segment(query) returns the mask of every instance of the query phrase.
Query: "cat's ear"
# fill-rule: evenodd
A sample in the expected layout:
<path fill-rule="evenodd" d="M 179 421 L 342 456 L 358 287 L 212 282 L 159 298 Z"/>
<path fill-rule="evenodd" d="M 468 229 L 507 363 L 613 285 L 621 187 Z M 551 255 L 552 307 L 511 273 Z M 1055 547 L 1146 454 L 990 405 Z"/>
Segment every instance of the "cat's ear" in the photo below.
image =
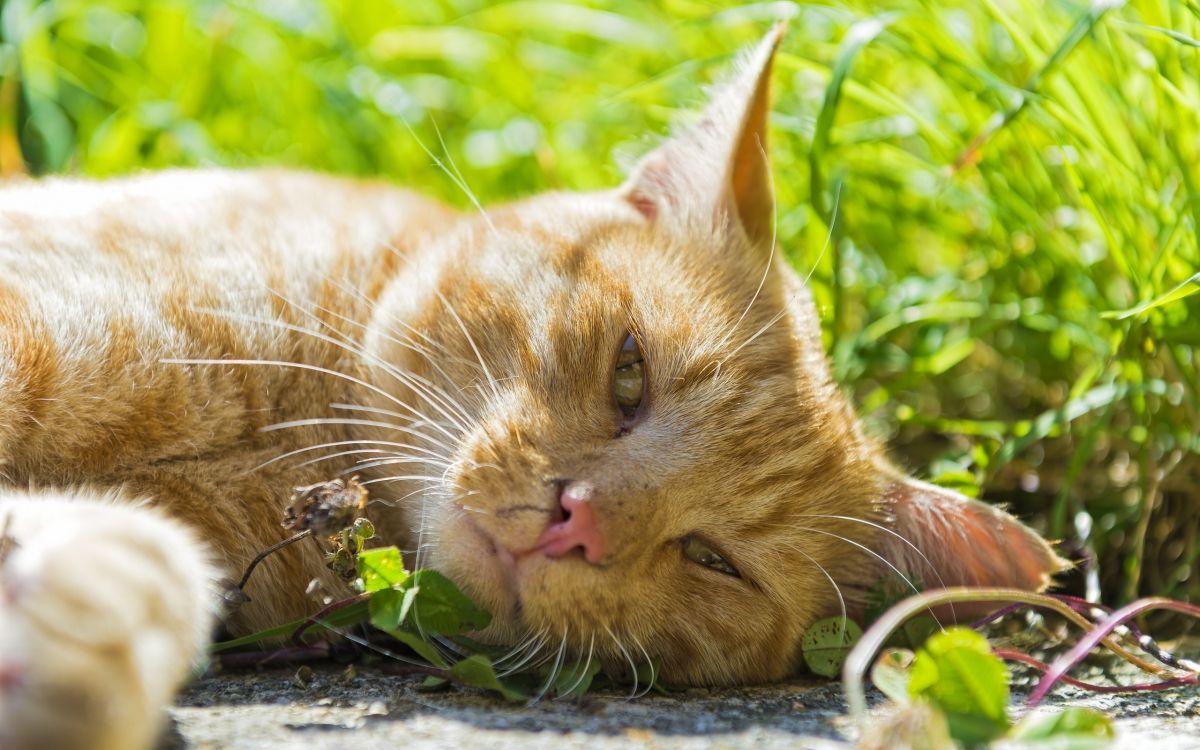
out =
<path fill-rule="evenodd" d="M 741 61 L 730 78 L 716 88 L 700 120 L 685 131 L 671 138 L 641 160 L 618 194 L 648 219 L 694 229 L 721 231 L 739 225 L 754 244 L 770 244 L 773 224 L 774 203 L 766 141 L 771 67 L 786 26 L 781 22 Z"/>
<path fill-rule="evenodd" d="M 1039 535 L 1003 510 L 933 485 L 897 475 L 891 478 L 885 499 L 895 536 L 888 534 L 880 543 L 879 554 L 901 570 L 919 577 L 927 588 L 958 586 L 997 586 L 1039 591 L 1051 584 L 1051 576 L 1070 567 Z"/>

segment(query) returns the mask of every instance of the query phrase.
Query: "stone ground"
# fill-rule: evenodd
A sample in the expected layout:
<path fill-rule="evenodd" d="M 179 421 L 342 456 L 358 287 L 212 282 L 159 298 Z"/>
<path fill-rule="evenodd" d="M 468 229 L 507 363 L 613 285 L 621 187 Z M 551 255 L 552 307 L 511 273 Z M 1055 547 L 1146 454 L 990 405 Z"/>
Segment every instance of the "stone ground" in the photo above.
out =
<path fill-rule="evenodd" d="M 419 692 L 417 678 L 390 676 L 363 666 L 354 677 L 333 668 L 317 670 L 306 686 L 295 679 L 295 668 L 203 677 L 186 690 L 171 713 L 174 727 L 163 748 L 274 750 L 348 750 L 452 748 L 508 748 L 524 750 L 572 750 L 586 748 L 660 748 L 667 750 L 698 748 L 849 748 L 855 732 L 846 715 L 839 683 L 811 680 L 762 687 L 713 690 L 701 689 L 629 700 L 621 693 L 599 692 L 577 701 L 544 701 L 531 705 L 511 704 L 476 691 Z M 1118 731 L 1115 748 L 1170 750 L 1200 747 L 1200 689 L 1099 697 L 1068 688 L 1056 691 L 1053 705 L 1091 705 L 1114 717 Z"/>

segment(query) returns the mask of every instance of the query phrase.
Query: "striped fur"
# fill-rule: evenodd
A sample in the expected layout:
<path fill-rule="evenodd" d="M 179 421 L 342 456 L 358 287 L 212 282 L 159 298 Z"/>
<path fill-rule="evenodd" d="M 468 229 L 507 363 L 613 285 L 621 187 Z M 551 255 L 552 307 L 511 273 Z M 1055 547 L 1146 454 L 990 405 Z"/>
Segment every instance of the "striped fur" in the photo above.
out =
<path fill-rule="evenodd" d="M 257 551 L 283 538 L 279 516 L 290 488 L 355 471 L 371 489 L 371 513 L 384 538 L 408 550 L 411 564 L 441 568 L 496 616 L 480 638 L 523 646 L 514 656 L 595 658 L 617 672 L 651 660 L 675 683 L 726 684 L 776 680 L 797 668 L 799 636 L 816 617 L 861 610 L 866 589 L 894 564 L 930 583 L 996 583 L 1041 588 L 1060 563 L 1043 541 L 1005 514 L 902 477 L 868 438 L 826 368 L 817 315 L 807 289 L 774 247 L 772 201 L 765 152 L 769 75 L 778 29 L 719 87 L 702 119 L 647 157 L 624 187 L 594 194 L 552 193 L 466 215 L 387 185 L 288 172 L 171 172 L 100 183 L 56 179 L 7 186 L 0 195 L 0 529 L 8 516 L 16 546 L 4 562 L 0 622 L 10 634 L 44 626 L 60 589 L 123 622 L 129 651 L 98 673 L 38 671 L 54 648 L 29 657 L 29 646 L 51 638 L 0 639 L 0 747 L 33 747 L 55 731 L 27 707 L 72 700 L 123 719 L 80 738 L 63 728 L 56 747 L 142 747 L 154 736 L 147 708 L 167 700 L 197 650 L 211 609 L 197 581 L 236 574 Z M 329 593 L 340 588 L 313 547 L 299 544 L 270 559 L 249 586 L 250 601 L 226 625 L 241 634 L 313 611 L 304 588 L 315 577 Z M 557 481 L 587 480 L 607 550 L 600 563 L 528 554 L 556 507 Z M 611 393 L 614 362 L 629 332 L 645 352 L 647 401 L 635 424 L 624 426 Z M 58 520 L 87 517 L 70 534 L 72 547 L 103 561 L 83 589 L 50 564 Z M 683 558 L 680 539 L 700 535 L 741 572 L 733 578 Z M 132 646 L 163 635 L 179 658 L 148 665 Z M 91 689 L 125 673 L 129 688 Z"/>

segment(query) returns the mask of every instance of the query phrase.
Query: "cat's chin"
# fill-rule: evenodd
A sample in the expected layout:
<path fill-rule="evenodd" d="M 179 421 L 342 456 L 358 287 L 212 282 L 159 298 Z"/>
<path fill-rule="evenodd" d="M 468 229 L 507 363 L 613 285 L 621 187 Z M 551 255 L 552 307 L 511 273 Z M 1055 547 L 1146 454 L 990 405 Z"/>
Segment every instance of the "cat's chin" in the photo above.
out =
<path fill-rule="evenodd" d="M 545 610 L 554 608 L 555 592 L 571 581 L 575 582 L 573 589 L 588 588 L 579 579 L 594 567 L 583 560 L 581 554 L 573 553 L 557 559 L 548 558 L 542 550 L 535 548 L 515 553 L 506 548 L 468 518 L 460 517 L 446 530 L 432 565 L 450 578 L 479 605 L 491 613 L 492 623 L 474 636 L 485 643 L 510 644 L 528 636 L 531 630 L 559 630 L 575 613 L 563 612 L 559 617 Z M 535 627 L 531 619 L 537 620 L 542 627 Z"/>

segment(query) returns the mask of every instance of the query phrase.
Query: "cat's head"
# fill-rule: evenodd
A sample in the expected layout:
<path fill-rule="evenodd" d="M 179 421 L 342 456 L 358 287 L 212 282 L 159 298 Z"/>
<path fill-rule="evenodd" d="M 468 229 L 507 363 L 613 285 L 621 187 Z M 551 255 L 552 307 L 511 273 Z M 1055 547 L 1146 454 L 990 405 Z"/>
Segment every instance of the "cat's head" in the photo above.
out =
<path fill-rule="evenodd" d="M 402 444 L 392 488 L 378 491 L 404 508 L 419 565 L 439 568 L 495 616 L 486 638 L 574 658 L 596 658 L 613 671 L 654 660 L 668 681 L 722 685 L 776 679 L 796 668 L 801 635 L 813 619 L 862 608 L 865 590 L 893 566 L 932 585 L 976 582 L 1041 587 L 1058 562 L 1044 542 L 1005 514 L 903 477 L 884 461 L 828 374 L 815 311 L 806 288 L 775 248 L 773 199 L 765 144 L 769 74 L 782 29 L 776 29 L 718 89 L 701 119 L 644 158 L 625 186 L 603 193 L 541 195 L 466 221 L 431 250 L 415 257 L 381 298 L 367 346 L 392 372 L 379 367 L 376 379 L 422 415 L 410 420 L 408 407 L 389 404 L 409 431 L 386 438 Z"/>

